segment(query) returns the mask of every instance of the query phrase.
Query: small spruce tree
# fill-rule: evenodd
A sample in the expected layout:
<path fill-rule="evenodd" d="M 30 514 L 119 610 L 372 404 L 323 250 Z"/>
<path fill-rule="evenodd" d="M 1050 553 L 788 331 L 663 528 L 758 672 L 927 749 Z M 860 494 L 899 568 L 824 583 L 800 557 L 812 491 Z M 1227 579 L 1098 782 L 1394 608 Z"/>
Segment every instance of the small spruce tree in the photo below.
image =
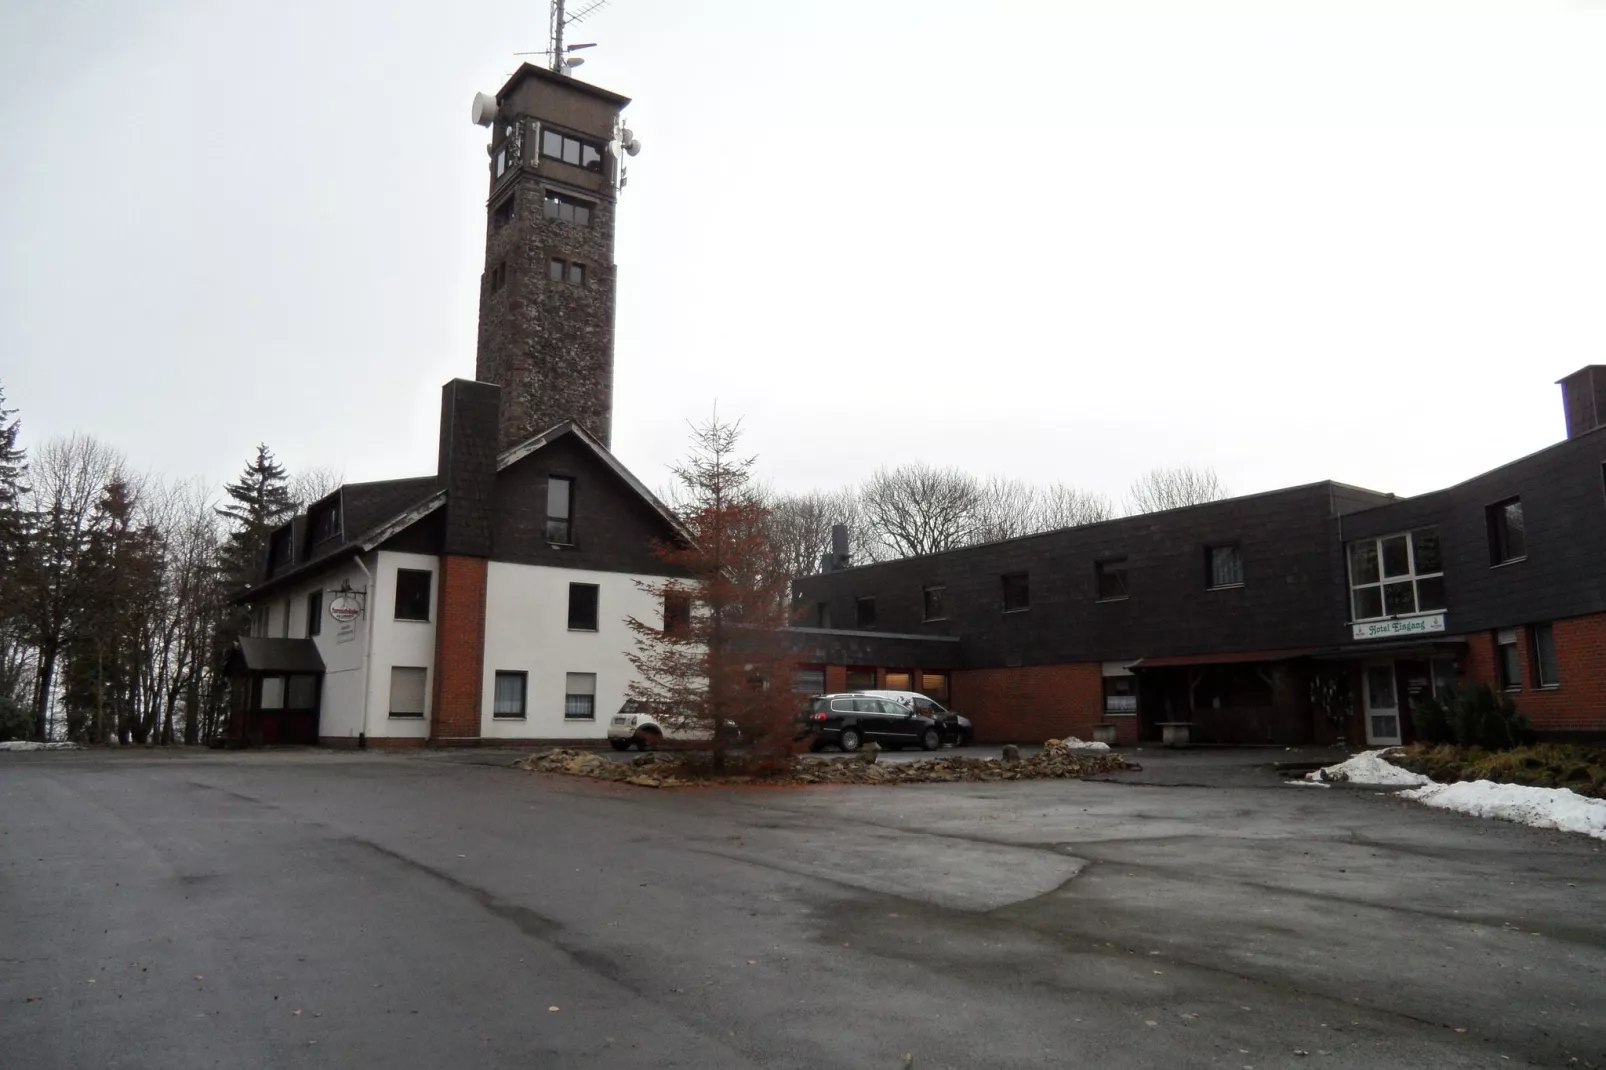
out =
<path fill-rule="evenodd" d="M 637 583 L 663 606 L 663 619 L 626 619 L 636 639 L 636 651 L 627 654 L 638 675 L 627 694 L 670 725 L 712 738 L 716 766 L 723 766 L 734 743 L 756 764 L 791 754 L 791 721 L 799 705 L 791 687 L 794 664 L 787 637 L 789 576 L 773 543 L 774 526 L 752 473 L 757 458 L 739 456 L 740 424 L 721 421 L 717 415 L 693 427 L 690 456 L 674 468 L 679 516 L 690 538 L 655 547 L 666 573 L 682 578 Z"/>

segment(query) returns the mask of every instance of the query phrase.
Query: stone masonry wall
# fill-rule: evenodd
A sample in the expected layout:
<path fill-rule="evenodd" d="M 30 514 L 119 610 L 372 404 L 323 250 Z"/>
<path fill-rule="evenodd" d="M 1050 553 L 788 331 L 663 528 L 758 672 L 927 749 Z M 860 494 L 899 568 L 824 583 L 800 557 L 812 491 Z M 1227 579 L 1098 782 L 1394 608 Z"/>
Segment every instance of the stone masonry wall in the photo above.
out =
<path fill-rule="evenodd" d="M 613 338 L 616 277 L 613 254 L 615 204 L 606 196 L 581 198 L 593 204 L 589 226 L 544 217 L 544 184 L 536 173 L 522 170 L 493 195 L 488 219 L 486 270 L 482 278 L 476 379 L 502 386 L 499 446 L 505 448 L 571 418 L 606 444 L 610 444 L 613 383 Z M 549 265 L 553 258 L 584 266 L 584 285 L 548 279 Z M 494 210 L 509 195 L 514 197 L 514 219 L 498 227 Z M 505 284 L 495 293 L 491 292 L 492 271 L 500 264 L 505 268 Z"/>

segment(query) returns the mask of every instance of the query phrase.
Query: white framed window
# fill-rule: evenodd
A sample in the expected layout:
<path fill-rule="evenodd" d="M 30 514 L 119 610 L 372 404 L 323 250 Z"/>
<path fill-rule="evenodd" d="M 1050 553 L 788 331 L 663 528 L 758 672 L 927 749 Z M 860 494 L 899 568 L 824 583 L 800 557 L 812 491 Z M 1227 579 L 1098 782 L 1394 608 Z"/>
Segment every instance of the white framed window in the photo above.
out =
<path fill-rule="evenodd" d="M 526 714 L 527 673 L 520 671 L 496 671 L 494 679 L 493 714 L 494 718 L 505 718 L 522 719 Z"/>
<path fill-rule="evenodd" d="M 1361 621 L 1410 615 L 1445 609 L 1442 554 L 1437 527 L 1424 527 L 1412 531 L 1354 541 L 1348 544 L 1352 620 Z"/>
<path fill-rule="evenodd" d="M 565 720 L 595 720 L 596 673 L 566 673 Z"/>
<path fill-rule="evenodd" d="M 423 717 L 425 710 L 427 669 L 423 667 L 411 667 L 395 666 L 391 670 L 389 717 Z"/>

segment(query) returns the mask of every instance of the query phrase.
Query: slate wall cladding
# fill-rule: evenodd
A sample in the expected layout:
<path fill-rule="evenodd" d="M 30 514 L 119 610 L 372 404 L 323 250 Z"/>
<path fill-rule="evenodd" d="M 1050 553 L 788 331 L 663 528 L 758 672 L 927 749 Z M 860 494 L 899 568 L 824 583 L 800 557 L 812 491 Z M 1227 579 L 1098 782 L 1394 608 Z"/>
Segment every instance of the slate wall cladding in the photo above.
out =
<path fill-rule="evenodd" d="M 788 634 L 799 663 L 850 666 L 878 666 L 901 670 L 944 671 L 959 667 L 960 643 L 939 637 L 897 636 L 795 628 Z"/>
<path fill-rule="evenodd" d="M 492 558 L 508 562 L 653 575 L 674 575 L 652 548 L 674 538 L 674 529 L 574 435 L 564 435 L 497 474 L 496 511 L 493 523 Z M 547 480 L 553 475 L 573 478 L 573 546 L 555 546 L 546 539 Z"/>
<path fill-rule="evenodd" d="M 1337 521 L 1343 541 L 1437 525 L 1444 557 L 1447 632 L 1461 633 L 1606 612 L 1606 488 L 1602 467 L 1606 462 L 1606 428 L 1560 443 L 1449 488 L 1348 515 Z M 1527 547 L 1526 559 L 1491 567 L 1485 507 L 1513 496 L 1521 497 Z M 1346 625 L 1335 632 L 1335 638 L 1349 640 Z M 1347 593 L 1347 571 L 1341 571 L 1341 585 Z"/>
<path fill-rule="evenodd" d="M 1387 496 L 1327 482 L 1192 507 L 1126 518 L 950 552 L 810 577 L 799 584 L 804 603 L 830 602 L 833 620 L 852 620 L 855 597 L 876 596 L 880 631 L 961 636 L 961 664 L 970 669 L 1329 646 L 1342 619 L 1343 595 L 1334 577 L 1343 560 L 1332 516 L 1338 511 L 1389 500 Z M 1205 550 L 1229 542 L 1243 550 L 1243 586 L 1209 590 Z M 1096 600 L 1095 563 L 1124 556 L 1130 597 L 1117 601 Z M 1002 575 L 1028 572 L 1030 609 L 1003 612 Z M 947 620 L 923 622 L 922 590 L 927 584 L 944 584 Z"/>

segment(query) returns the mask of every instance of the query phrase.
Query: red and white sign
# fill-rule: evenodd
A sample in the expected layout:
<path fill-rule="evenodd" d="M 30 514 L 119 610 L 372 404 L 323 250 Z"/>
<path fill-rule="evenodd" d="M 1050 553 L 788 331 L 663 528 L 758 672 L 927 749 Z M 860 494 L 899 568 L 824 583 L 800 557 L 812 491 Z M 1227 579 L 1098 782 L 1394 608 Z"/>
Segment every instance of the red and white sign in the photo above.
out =
<path fill-rule="evenodd" d="M 343 593 L 336 596 L 330 603 L 328 612 L 333 619 L 342 623 L 353 621 L 362 614 L 362 607 L 360 602 L 353 594 Z"/>

